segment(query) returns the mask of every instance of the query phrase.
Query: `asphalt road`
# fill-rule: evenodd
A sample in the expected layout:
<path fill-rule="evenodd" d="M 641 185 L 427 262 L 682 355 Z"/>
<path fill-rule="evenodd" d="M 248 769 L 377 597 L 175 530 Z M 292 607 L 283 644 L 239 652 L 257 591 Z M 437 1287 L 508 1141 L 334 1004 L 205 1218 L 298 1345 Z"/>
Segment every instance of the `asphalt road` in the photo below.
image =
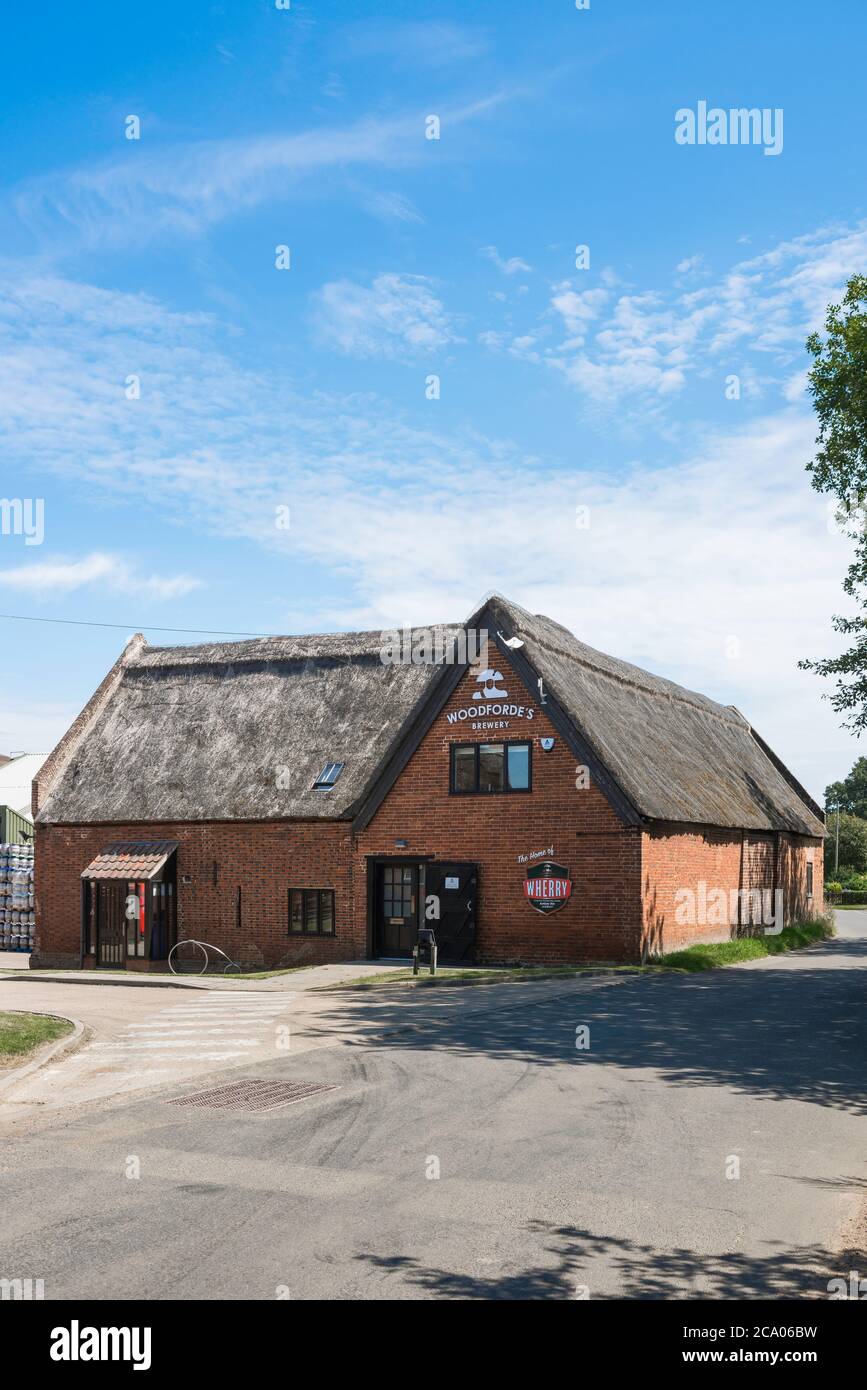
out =
<path fill-rule="evenodd" d="M 328 1084 L 338 1089 L 265 1113 L 179 1108 L 167 1097 L 199 1087 L 202 1079 L 135 1101 L 123 1099 L 59 1117 L 0 1147 L 0 1278 L 43 1278 L 47 1298 L 359 1299 L 649 1297 L 827 1296 L 827 1279 L 852 1269 L 853 1253 L 835 1249 L 867 1186 L 867 914 L 839 914 L 844 938 L 797 955 L 692 977 L 655 976 L 441 991 L 438 999 L 379 998 L 376 1034 L 237 1069 L 229 1074 Z M 333 1003 L 343 1022 L 353 1010 L 361 1023 L 369 1002 L 356 996 Z M 589 1026 L 589 1050 L 574 1046 L 579 1026 Z"/>

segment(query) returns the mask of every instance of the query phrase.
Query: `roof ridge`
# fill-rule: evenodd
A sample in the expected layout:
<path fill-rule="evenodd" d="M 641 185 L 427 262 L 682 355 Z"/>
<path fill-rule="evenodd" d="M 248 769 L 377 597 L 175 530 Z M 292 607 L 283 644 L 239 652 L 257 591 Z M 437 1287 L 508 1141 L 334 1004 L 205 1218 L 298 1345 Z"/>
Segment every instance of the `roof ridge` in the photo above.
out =
<path fill-rule="evenodd" d="M 602 652 L 597 654 L 618 666 L 639 672 L 653 682 L 662 682 L 665 687 L 664 691 L 649 683 L 633 679 L 623 671 L 613 671 L 587 657 L 583 653 L 597 651 L 573 637 L 577 645 L 581 648 L 580 652 L 571 651 L 564 645 L 556 645 L 543 637 L 537 635 L 536 640 L 539 646 L 550 652 L 556 653 L 593 672 L 626 687 L 639 690 L 658 699 L 666 699 L 672 703 L 683 703 L 731 723 L 748 727 L 748 722 L 734 705 L 724 705 L 699 692 L 693 691 L 670 680 Z M 728 711 L 733 711 L 735 717 L 729 716 Z"/>
<path fill-rule="evenodd" d="M 186 644 L 148 645 L 137 655 L 144 660 L 134 660 L 131 665 L 152 665 L 160 663 L 151 659 L 173 656 L 192 665 L 198 657 L 202 664 L 212 664 L 221 660 L 236 662 L 246 659 L 269 659 L 269 652 L 290 644 L 303 648 L 307 655 L 371 655 L 381 648 L 385 638 L 406 633 L 457 634 L 466 626 L 459 622 L 437 621 L 429 624 L 395 625 L 380 628 L 314 633 L 288 633 L 218 642 L 209 642 Z"/>

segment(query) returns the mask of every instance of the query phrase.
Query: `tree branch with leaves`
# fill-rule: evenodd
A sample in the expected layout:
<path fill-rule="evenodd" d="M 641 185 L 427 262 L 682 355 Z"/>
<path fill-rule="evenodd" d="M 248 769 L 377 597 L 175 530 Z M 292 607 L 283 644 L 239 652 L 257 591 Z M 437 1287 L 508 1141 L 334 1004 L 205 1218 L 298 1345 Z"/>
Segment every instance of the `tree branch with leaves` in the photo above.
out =
<path fill-rule="evenodd" d="M 857 543 L 842 588 L 863 610 L 867 610 L 867 276 L 857 275 L 850 278 L 842 302 L 828 309 L 824 336 L 814 332 L 805 344 L 814 362 L 807 378 L 819 425 L 816 457 L 807 466 L 814 489 L 837 498 L 837 524 Z M 798 666 L 837 680 L 830 700 L 835 711 L 845 714 L 844 724 L 857 731 L 867 727 L 867 617 L 863 613 L 850 617 L 834 616 L 834 629 L 854 640 L 840 656 L 815 661 L 803 659 Z"/>

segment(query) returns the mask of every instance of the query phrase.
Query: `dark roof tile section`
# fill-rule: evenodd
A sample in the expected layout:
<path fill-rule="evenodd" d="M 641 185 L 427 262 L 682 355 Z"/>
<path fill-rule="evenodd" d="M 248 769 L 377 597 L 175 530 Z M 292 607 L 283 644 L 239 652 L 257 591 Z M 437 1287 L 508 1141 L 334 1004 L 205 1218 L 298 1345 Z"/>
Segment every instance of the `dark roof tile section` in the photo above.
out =
<path fill-rule="evenodd" d="M 149 880 L 160 872 L 173 852 L 177 849 L 177 841 L 141 841 L 116 843 L 106 846 L 81 874 L 81 878 L 97 880 Z"/>

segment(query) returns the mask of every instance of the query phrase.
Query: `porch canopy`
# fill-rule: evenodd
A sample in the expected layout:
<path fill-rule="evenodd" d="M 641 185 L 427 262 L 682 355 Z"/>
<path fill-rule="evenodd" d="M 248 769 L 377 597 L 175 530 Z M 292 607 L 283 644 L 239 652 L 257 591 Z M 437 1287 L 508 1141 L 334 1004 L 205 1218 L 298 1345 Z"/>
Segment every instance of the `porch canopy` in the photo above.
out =
<path fill-rule="evenodd" d="M 178 842 L 166 841 L 137 841 L 111 844 L 102 849 L 81 874 L 82 879 L 103 881 L 110 880 L 149 881 L 161 879 L 166 865 L 178 847 Z"/>

